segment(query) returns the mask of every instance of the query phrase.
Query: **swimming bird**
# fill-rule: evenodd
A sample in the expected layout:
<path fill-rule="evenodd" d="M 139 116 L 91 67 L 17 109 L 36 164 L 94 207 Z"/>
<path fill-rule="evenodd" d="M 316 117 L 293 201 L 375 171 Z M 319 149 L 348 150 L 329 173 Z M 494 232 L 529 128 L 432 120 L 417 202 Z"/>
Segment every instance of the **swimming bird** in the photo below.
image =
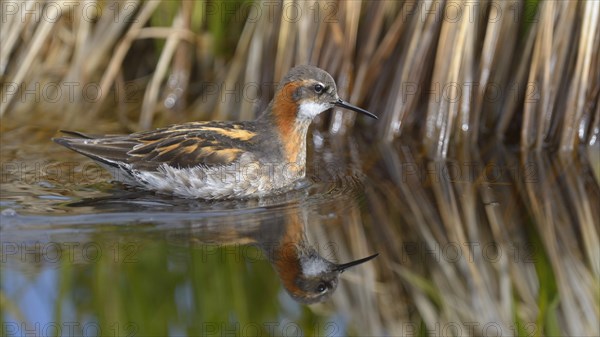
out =
<path fill-rule="evenodd" d="M 298 181 L 306 176 L 306 142 L 309 125 L 317 115 L 336 106 L 355 111 L 376 119 L 376 115 L 342 100 L 338 95 L 335 82 L 330 74 L 319 68 L 307 64 L 293 67 L 279 84 L 272 100 L 255 121 L 212 121 L 192 122 L 126 135 L 93 135 L 72 131 L 61 131 L 71 137 L 54 138 L 55 142 L 94 160 L 109 170 L 117 181 L 149 190 L 185 198 L 226 199 L 260 197 L 288 190 Z"/>

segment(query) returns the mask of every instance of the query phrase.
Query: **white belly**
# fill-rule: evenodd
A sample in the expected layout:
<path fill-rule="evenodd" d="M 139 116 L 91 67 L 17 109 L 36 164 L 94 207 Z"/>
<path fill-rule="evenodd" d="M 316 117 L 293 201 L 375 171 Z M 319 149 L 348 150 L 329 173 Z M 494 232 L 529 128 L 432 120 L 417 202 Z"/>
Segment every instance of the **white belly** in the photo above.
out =
<path fill-rule="evenodd" d="M 135 184 L 144 188 L 162 193 L 175 195 L 186 198 L 222 199 L 256 197 L 270 194 L 287 189 L 295 182 L 305 176 L 305 168 L 295 164 L 261 164 L 253 162 L 243 164 L 239 162 L 228 166 L 209 168 L 200 166 L 180 169 L 169 166 L 165 164 L 161 165 L 157 171 L 149 172 L 134 171 L 133 179 L 128 179 L 127 184 L 135 180 Z"/>

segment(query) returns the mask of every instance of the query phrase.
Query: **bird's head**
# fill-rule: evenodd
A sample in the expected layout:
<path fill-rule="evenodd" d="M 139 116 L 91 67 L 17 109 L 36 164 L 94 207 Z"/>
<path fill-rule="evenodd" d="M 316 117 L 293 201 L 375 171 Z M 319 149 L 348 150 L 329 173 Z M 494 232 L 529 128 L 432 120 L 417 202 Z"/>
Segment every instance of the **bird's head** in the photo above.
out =
<path fill-rule="evenodd" d="M 312 249 L 307 253 L 300 254 L 297 259 L 293 259 L 289 260 L 284 263 L 278 263 L 277 269 L 282 279 L 285 288 L 292 298 L 301 303 L 310 304 L 325 301 L 333 294 L 337 287 L 340 275 L 348 268 L 361 264 L 374 258 L 379 255 L 376 254 L 357 260 L 348 263 L 338 264 L 331 262 L 319 255 Z"/>
<path fill-rule="evenodd" d="M 306 65 L 302 65 L 292 68 L 281 82 L 277 89 L 274 101 L 273 113 L 279 117 L 286 117 L 291 121 L 312 121 L 312 119 L 321 113 L 336 106 L 341 107 L 364 114 L 377 120 L 377 116 L 363 109 L 344 101 L 338 96 L 336 84 L 331 75 L 322 69 L 312 66 Z"/>

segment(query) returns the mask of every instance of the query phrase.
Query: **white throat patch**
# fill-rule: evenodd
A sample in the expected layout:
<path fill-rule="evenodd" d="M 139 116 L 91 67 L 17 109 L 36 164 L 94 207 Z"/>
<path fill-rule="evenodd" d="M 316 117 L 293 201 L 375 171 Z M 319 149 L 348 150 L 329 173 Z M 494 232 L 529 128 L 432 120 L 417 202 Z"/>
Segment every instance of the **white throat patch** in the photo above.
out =
<path fill-rule="evenodd" d="M 298 117 L 312 120 L 313 118 L 322 112 L 328 109 L 329 105 L 322 103 L 309 102 L 305 102 L 300 104 L 299 113 L 298 112 Z"/>
<path fill-rule="evenodd" d="M 313 258 L 315 259 L 310 259 L 303 262 L 302 265 L 302 271 L 304 275 L 311 276 L 316 276 L 328 270 L 328 266 L 326 262 L 321 259 L 317 258 Z"/>

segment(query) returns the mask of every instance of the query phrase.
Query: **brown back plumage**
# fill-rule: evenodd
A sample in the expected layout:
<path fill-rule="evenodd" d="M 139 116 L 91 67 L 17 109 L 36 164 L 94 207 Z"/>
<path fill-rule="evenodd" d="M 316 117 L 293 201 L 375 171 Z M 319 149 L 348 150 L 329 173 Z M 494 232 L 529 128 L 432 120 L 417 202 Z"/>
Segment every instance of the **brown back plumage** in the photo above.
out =
<path fill-rule="evenodd" d="M 100 136 L 68 131 L 63 132 L 74 137 L 55 138 L 53 141 L 97 161 L 110 166 L 118 167 L 129 166 L 134 169 L 155 171 L 162 163 L 167 163 L 171 166 L 181 168 L 187 168 L 201 165 L 207 167 L 230 165 L 245 152 L 252 151 L 255 144 L 252 140 L 257 136 L 254 124 L 246 122 L 194 122 L 128 135 L 122 135 Z"/>

